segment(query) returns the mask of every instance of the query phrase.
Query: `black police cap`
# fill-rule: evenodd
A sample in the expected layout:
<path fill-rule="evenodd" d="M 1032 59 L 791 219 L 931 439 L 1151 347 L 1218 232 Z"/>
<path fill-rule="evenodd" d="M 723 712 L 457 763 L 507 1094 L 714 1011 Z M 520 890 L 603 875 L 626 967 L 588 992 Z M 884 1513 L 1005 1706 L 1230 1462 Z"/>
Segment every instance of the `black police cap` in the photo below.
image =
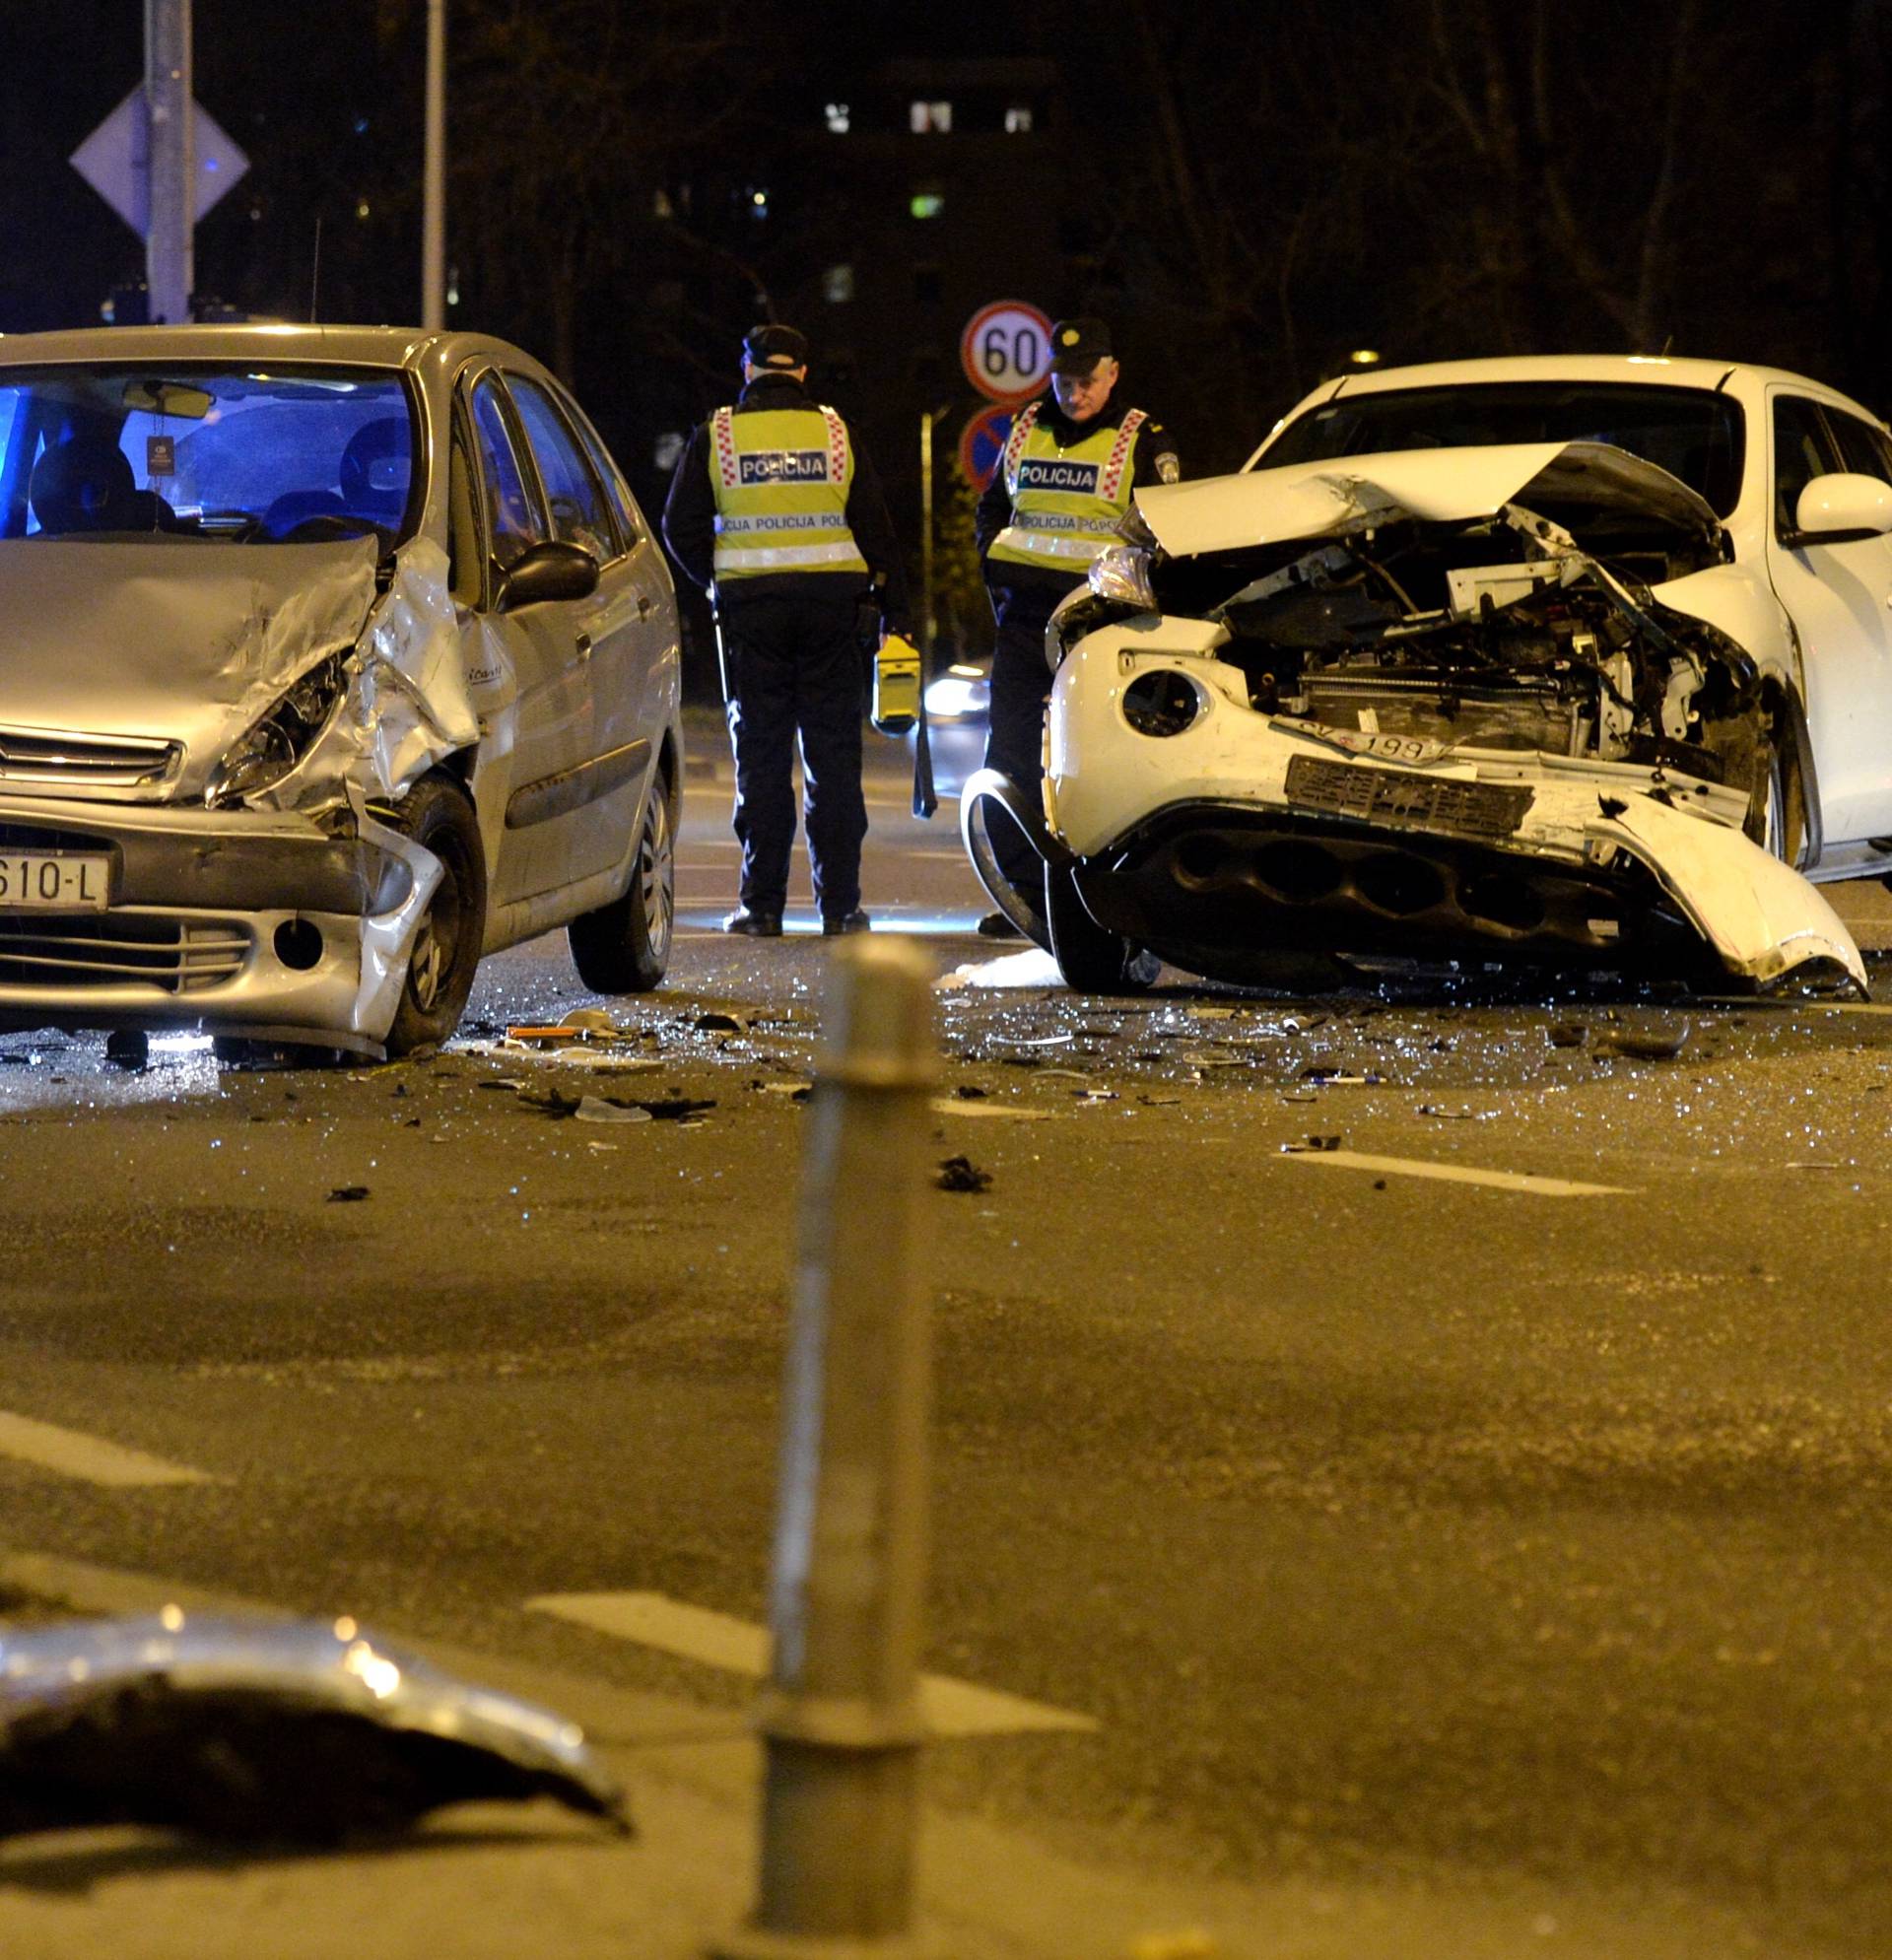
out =
<path fill-rule="evenodd" d="M 1113 356 L 1112 338 L 1109 326 L 1101 319 L 1084 316 L 1056 322 L 1051 331 L 1052 372 L 1063 374 L 1087 373 L 1099 359 Z"/>
<path fill-rule="evenodd" d="M 743 354 L 746 364 L 765 369 L 791 370 L 807 367 L 808 362 L 808 341 L 799 331 L 781 324 L 764 323 L 751 327 L 744 341 Z"/>

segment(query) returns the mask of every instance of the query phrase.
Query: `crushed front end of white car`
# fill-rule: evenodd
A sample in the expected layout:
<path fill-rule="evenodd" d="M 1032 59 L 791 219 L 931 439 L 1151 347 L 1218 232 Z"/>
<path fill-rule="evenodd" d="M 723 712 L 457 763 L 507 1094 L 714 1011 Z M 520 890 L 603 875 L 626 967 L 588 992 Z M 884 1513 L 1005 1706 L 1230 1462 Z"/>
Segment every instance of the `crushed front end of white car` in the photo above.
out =
<path fill-rule="evenodd" d="M 1708 504 L 1660 469 L 1603 443 L 1575 442 L 1393 452 L 1141 491 L 1123 547 L 1108 552 L 1053 619 L 1047 652 L 1058 663 L 1048 714 L 1043 807 L 988 771 L 969 783 L 963 808 L 970 850 L 995 900 L 1057 957 L 1067 981 L 1094 989 L 1133 981 L 1149 955 L 1211 979 L 1262 980 L 1284 952 L 1512 963 L 1773 984 L 1788 976 L 1866 984 L 1858 949 L 1825 900 L 1769 846 L 1785 830 L 1775 746 L 1795 732 L 1771 725 L 1752 658 L 1701 613 L 1730 614 L 1724 582 L 1742 579 Z M 1031 834 L 1047 863 L 1046 897 L 1014 891 L 997 871 L 983 829 L 994 802 Z"/>

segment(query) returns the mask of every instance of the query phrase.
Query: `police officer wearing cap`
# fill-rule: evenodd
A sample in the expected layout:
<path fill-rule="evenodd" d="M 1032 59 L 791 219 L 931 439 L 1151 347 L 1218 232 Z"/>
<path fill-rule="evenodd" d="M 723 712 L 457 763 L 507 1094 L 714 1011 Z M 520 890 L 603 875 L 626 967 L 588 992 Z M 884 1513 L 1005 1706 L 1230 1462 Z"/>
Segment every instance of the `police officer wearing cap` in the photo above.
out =
<path fill-rule="evenodd" d="M 1116 529 L 1136 487 L 1179 479 L 1176 445 L 1162 425 L 1113 395 L 1119 374 L 1109 328 L 1101 319 L 1080 316 L 1053 325 L 1050 390 L 1016 416 L 999 466 L 976 507 L 975 534 L 997 622 L 985 764 L 1002 771 L 1031 795 L 1042 778 L 1042 731 L 1051 681 L 1045 654 L 1045 631 L 1056 602 L 1084 579 L 1092 559 L 1118 539 Z M 994 855 L 1008 880 L 1028 895 L 1040 889 L 1044 868 L 1017 826 L 988 805 Z M 980 919 L 981 934 L 1010 937 L 1016 930 L 1002 912 Z"/>
<path fill-rule="evenodd" d="M 860 906 L 860 855 L 867 823 L 861 781 L 864 660 L 859 633 L 863 598 L 878 592 L 882 621 L 899 631 L 907 614 L 904 576 L 879 482 L 841 416 L 805 394 L 809 344 L 794 328 L 769 323 L 752 328 L 743 345 L 743 393 L 694 431 L 667 495 L 663 537 L 684 574 L 711 594 L 720 636 L 726 712 L 736 766 L 733 827 L 742 848 L 740 903 L 723 929 L 751 936 L 780 936 L 795 822 L 791 756 L 799 736 L 805 789 L 804 821 L 816 899 L 825 934 L 867 930 L 870 920 Z"/>

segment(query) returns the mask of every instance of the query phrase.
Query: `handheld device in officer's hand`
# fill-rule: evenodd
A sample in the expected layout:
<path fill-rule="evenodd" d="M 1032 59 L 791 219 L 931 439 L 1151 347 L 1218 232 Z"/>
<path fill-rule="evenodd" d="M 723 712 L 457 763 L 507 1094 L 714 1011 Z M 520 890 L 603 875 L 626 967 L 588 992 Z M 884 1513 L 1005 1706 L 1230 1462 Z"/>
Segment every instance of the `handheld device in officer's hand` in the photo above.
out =
<path fill-rule="evenodd" d="M 882 638 L 876 655 L 871 718 L 876 729 L 888 735 L 903 735 L 913 726 L 920 712 L 921 657 L 918 648 L 900 635 L 888 633 Z"/>

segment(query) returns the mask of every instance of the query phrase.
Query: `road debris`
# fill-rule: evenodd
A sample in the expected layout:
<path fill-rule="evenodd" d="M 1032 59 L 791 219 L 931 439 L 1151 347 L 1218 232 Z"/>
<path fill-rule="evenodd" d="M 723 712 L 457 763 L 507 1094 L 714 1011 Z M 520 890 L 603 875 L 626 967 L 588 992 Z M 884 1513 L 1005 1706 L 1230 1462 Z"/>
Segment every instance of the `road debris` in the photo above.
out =
<path fill-rule="evenodd" d="M 1032 1108 L 995 1100 L 966 1101 L 953 1097 L 930 1098 L 929 1106 L 935 1113 L 970 1117 L 990 1117 L 1032 1121 L 1048 1119 L 1051 1113 L 1042 1108 Z"/>
<path fill-rule="evenodd" d="M 934 1183 L 939 1189 L 955 1192 L 978 1193 L 986 1190 L 992 1183 L 991 1174 L 976 1166 L 965 1155 L 956 1155 L 940 1161 Z"/>
<path fill-rule="evenodd" d="M 356 1184 L 334 1187 L 328 1192 L 325 1202 L 336 1203 L 367 1201 L 371 1194 L 371 1186 Z"/>
<path fill-rule="evenodd" d="M 142 1070 L 147 1066 L 149 1057 L 149 1038 L 142 1029 L 117 1029 L 107 1035 L 104 1052 L 107 1063 L 132 1071 Z"/>
<path fill-rule="evenodd" d="M 409 1829 L 437 1807 L 469 1800 L 523 1800 L 543 1795 L 631 1835 L 623 1794 L 588 1748 L 578 1727 L 550 1711 L 457 1679 L 361 1630 L 352 1619 L 295 1621 L 191 1615 L 171 1605 L 156 1617 L 56 1622 L 0 1637 L 0 1836 L 124 1824 L 172 1829 L 245 1843 L 294 1842 L 327 1845 Z"/>
<path fill-rule="evenodd" d="M 1597 1054 L 1613 1054 L 1635 1059 L 1657 1060 L 1673 1059 L 1681 1053 L 1690 1037 L 1690 1024 L 1684 1020 L 1676 1031 L 1667 1031 L 1615 1027 L 1607 1029 L 1599 1036 L 1591 1051 Z"/>
<path fill-rule="evenodd" d="M 1336 1134 L 1330 1135 L 1309 1134 L 1303 1143 L 1285 1143 L 1280 1147 L 1283 1153 L 1294 1154 L 1312 1151 L 1316 1152 L 1336 1151 L 1342 1147 L 1342 1137 Z"/>
<path fill-rule="evenodd" d="M 586 1095 L 580 1098 L 574 1114 L 578 1121 L 622 1123 L 647 1122 L 653 1119 L 649 1112 L 640 1107 L 626 1105 L 595 1096 Z"/>

